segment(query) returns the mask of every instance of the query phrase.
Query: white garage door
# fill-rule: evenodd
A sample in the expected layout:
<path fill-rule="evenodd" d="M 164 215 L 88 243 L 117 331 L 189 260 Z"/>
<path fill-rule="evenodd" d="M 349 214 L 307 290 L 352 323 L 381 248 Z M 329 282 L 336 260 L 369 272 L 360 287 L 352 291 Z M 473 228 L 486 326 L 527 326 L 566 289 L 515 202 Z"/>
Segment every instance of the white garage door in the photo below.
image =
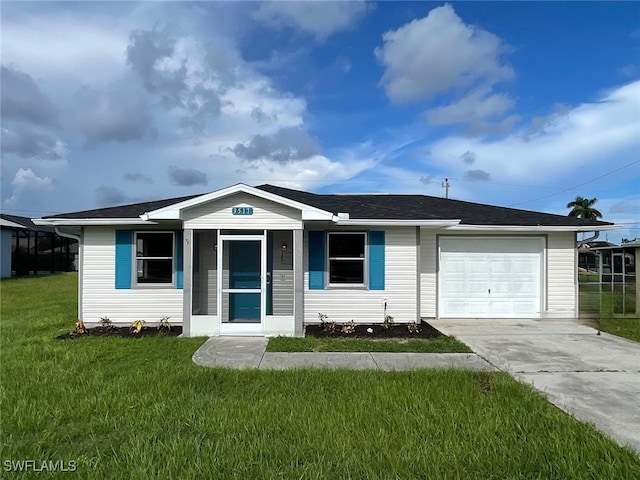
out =
<path fill-rule="evenodd" d="M 541 306 L 541 286 L 542 254 L 544 247 L 544 240 L 540 237 L 441 237 L 439 243 L 440 249 L 439 272 L 439 318 L 540 318 Z"/>

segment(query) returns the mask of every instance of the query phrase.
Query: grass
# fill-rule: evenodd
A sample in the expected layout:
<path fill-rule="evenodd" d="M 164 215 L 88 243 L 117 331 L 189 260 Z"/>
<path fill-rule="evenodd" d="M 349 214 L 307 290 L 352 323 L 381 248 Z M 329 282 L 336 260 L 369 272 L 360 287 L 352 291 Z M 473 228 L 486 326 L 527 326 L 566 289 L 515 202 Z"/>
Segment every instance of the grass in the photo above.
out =
<path fill-rule="evenodd" d="M 546 402 L 541 395 L 503 373 L 487 373 L 457 370 L 428 370 L 405 372 L 306 370 L 288 371 L 240 371 L 199 367 L 190 360 L 203 338 L 89 338 L 61 341 L 52 337 L 71 328 L 76 318 L 75 273 L 52 276 L 11 280 L 1 282 L 0 351 L 0 411 L 1 425 L 0 460 L 77 461 L 77 478 L 90 479 L 302 478 L 319 479 L 349 478 L 534 479 L 640 478 L 640 459 L 587 425 L 573 419 Z M 42 473 L 38 477 L 51 478 L 57 475 Z M 32 471 L 21 478 L 34 478 Z"/>
<path fill-rule="evenodd" d="M 579 284 L 579 302 L 581 315 L 592 315 L 602 318 L 617 317 L 638 318 L 636 307 L 636 288 L 635 284 L 610 284 L 590 283 L 588 282 Z"/>
<path fill-rule="evenodd" d="M 640 318 L 638 318 L 636 305 L 637 297 L 635 284 L 615 284 L 581 283 L 579 295 L 580 307 L 580 314 L 587 318 L 594 317 L 592 326 L 606 332 L 632 340 L 640 342 Z"/>
<path fill-rule="evenodd" d="M 269 340 L 267 351 L 274 352 L 406 352 L 429 353 L 471 353 L 470 349 L 464 344 L 452 337 L 443 336 L 438 338 L 426 339 L 411 339 L 406 341 L 392 340 L 377 340 L 353 338 L 327 338 L 307 337 L 303 338 L 275 337 Z"/>
<path fill-rule="evenodd" d="M 601 318 L 598 323 L 600 330 L 638 342 L 640 342 L 640 319 L 626 318 Z"/>

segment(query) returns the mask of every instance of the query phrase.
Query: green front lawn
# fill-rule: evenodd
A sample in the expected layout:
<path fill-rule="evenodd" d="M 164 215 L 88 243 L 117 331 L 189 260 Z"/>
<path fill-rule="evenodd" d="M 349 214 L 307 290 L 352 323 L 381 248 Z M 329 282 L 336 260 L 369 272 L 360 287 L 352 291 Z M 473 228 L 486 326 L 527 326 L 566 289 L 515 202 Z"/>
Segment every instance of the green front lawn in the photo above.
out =
<path fill-rule="evenodd" d="M 598 323 L 600 330 L 632 340 L 640 342 L 640 318 L 601 318 Z"/>
<path fill-rule="evenodd" d="M 76 318 L 75 274 L 3 281 L 0 285 L 1 302 L 0 333 L 0 404 L 2 469 L 8 460 L 78 461 L 77 479 L 316 478 L 399 478 L 530 479 L 640 478 L 640 459 L 628 449 L 623 449 L 590 426 L 572 419 L 545 401 L 541 395 L 503 373 L 486 373 L 455 370 L 429 370 L 404 372 L 306 370 L 288 371 L 239 371 L 198 367 L 190 357 L 204 339 L 152 338 L 89 338 L 61 341 L 52 337 L 71 328 Z M 20 478 L 35 478 L 31 471 Z M 37 478 L 52 478 L 44 472 Z"/>
<path fill-rule="evenodd" d="M 274 352 L 406 352 L 429 353 L 471 353 L 472 351 L 464 344 L 452 337 L 443 337 L 428 339 L 411 339 L 406 341 L 392 340 L 376 340 L 351 338 L 325 338 L 307 337 L 303 338 L 275 337 L 269 340 L 267 351 Z"/>
<path fill-rule="evenodd" d="M 623 284 L 603 284 L 597 283 L 581 282 L 579 285 L 579 301 L 580 315 L 587 316 L 592 316 L 602 318 L 638 318 L 636 306 L 637 297 L 635 284 L 631 283 Z"/>

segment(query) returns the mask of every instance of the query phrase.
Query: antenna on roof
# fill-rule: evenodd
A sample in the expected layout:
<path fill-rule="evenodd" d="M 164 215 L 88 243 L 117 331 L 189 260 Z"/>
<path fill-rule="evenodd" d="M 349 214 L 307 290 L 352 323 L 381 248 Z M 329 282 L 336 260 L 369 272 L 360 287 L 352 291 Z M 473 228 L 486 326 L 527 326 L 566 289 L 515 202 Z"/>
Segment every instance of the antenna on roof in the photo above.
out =
<path fill-rule="evenodd" d="M 442 188 L 446 189 L 445 190 L 445 199 L 448 199 L 449 197 L 449 191 L 450 185 L 447 177 L 445 180 L 446 181 L 442 182 Z"/>

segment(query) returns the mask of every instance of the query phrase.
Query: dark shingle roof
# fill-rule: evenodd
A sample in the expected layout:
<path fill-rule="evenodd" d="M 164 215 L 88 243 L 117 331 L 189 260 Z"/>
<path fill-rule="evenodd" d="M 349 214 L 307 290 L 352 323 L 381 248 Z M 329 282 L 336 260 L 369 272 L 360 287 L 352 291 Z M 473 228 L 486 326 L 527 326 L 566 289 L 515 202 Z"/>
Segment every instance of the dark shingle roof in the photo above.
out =
<path fill-rule="evenodd" d="M 365 195 L 360 194 L 346 195 L 327 194 L 323 195 L 300 191 L 269 185 L 261 185 L 256 188 L 334 213 L 342 212 L 349 213 L 351 219 L 384 219 L 419 220 L 461 219 L 461 224 L 474 225 L 573 226 L 593 226 L 611 224 L 608 222 L 594 221 L 559 215 L 475 203 L 420 195 L 377 194 Z"/>
<path fill-rule="evenodd" d="M 27 217 L 5 214 L 0 214 L 0 218 L 21 225 L 30 231 L 34 231 L 46 233 L 55 233 L 55 227 L 45 226 L 37 226 L 32 222 L 31 218 Z"/>
<path fill-rule="evenodd" d="M 70 219 L 101 218 L 137 218 L 144 213 L 182 202 L 196 197 L 201 195 L 192 195 L 189 196 L 132 204 L 68 213 L 42 217 L 51 219 L 60 218 Z"/>
<path fill-rule="evenodd" d="M 349 195 L 327 194 L 317 194 L 270 185 L 262 185 L 255 188 L 301 203 L 334 213 L 349 213 L 351 219 L 434 220 L 460 219 L 462 224 L 472 225 L 539 226 L 595 226 L 610 225 L 610 222 L 593 221 L 560 215 L 537 212 L 420 195 L 382 194 L 357 194 Z M 113 207 L 49 216 L 43 218 L 65 218 L 69 219 L 90 218 L 138 218 L 141 214 L 194 198 L 200 195 L 193 195 L 184 197 Z"/>

